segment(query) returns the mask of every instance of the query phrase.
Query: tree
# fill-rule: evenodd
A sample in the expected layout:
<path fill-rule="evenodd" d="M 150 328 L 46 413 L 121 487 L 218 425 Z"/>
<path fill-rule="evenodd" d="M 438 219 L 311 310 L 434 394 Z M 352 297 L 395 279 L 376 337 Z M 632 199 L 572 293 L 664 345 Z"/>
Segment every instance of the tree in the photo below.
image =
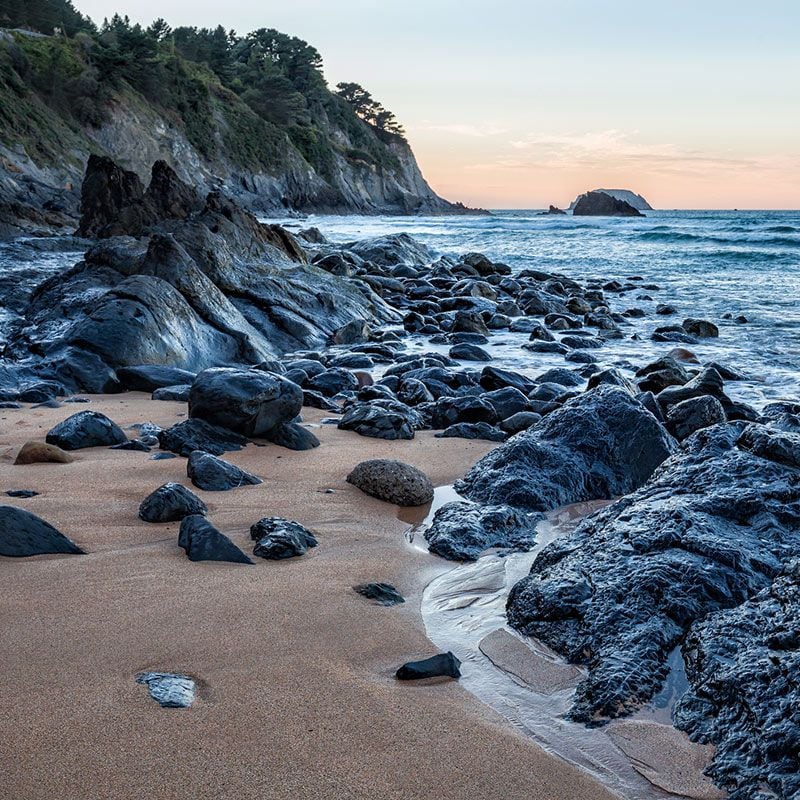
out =
<path fill-rule="evenodd" d="M 404 137 L 405 132 L 393 113 L 386 109 L 372 97 L 370 93 L 357 83 L 347 82 L 337 83 L 336 94 L 346 101 L 353 109 L 357 116 L 367 123 L 382 132 Z"/>

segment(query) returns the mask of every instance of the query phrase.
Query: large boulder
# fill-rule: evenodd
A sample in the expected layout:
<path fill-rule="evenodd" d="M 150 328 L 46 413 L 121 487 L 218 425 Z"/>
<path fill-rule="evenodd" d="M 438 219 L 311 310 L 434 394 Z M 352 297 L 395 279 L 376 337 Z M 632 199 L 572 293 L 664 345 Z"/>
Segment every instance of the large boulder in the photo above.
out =
<path fill-rule="evenodd" d="M 201 372 L 193 382 L 189 397 L 189 417 L 202 419 L 212 424 L 238 433 L 245 436 L 269 438 L 271 432 L 280 425 L 291 422 L 303 409 L 303 391 L 298 385 L 279 375 L 257 369 L 212 368 Z"/>
<path fill-rule="evenodd" d="M 376 498 L 401 506 L 420 506 L 432 502 L 435 488 L 429 478 L 420 470 L 413 466 L 399 461 L 386 459 L 376 459 L 359 463 L 347 477 L 347 482 Z"/>
<path fill-rule="evenodd" d="M 528 576 L 513 587 L 507 605 L 509 624 L 524 633 L 539 638 L 570 662 L 584 664 L 589 674 L 576 690 L 571 717 L 593 725 L 637 710 L 660 688 L 668 672 L 670 652 L 683 641 L 693 625 L 722 610 L 738 607 L 769 587 L 797 555 L 800 544 L 800 436 L 753 424 L 733 423 L 703 429 L 686 441 L 684 451 L 670 458 L 642 488 L 583 520 L 571 534 L 548 545 L 537 557 Z M 708 726 L 713 726 L 714 705 L 699 709 Z M 758 687 L 742 686 L 741 692 L 762 692 Z M 736 682 L 748 676 L 736 672 Z M 752 735 L 762 735 L 758 725 Z"/>
<path fill-rule="evenodd" d="M 46 442 L 68 451 L 101 446 L 111 446 L 127 442 L 127 437 L 120 427 L 106 416 L 101 413 L 87 410 L 72 415 L 51 429 L 46 436 Z"/>
<path fill-rule="evenodd" d="M 0 556 L 15 557 L 25 557 L 43 554 L 83 554 L 83 550 L 46 521 L 23 509 L 7 505 L 0 505 Z"/>
<path fill-rule="evenodd" d="M 500 505 L 507 504 L 529 511 L 545 511 L 576 502 L 624 495 L 640 487 L 675 449 L 675 443 L 657 419 L 624 389 L 608 385 L 603 385 L 571 400 L 562 407 L 553 411 L 531 428 L 517 435 L 479 460 L 457 485 L 457 490 L 466 497 L 477 502 Z"/>
<path fill-rule="evenodd" d="M 579 197 L 573 209 L 573 216 L 623 216 L 640 217 L 646 216 L 629 203 L 604 192 L 600 191 L 590 191 Z"/>

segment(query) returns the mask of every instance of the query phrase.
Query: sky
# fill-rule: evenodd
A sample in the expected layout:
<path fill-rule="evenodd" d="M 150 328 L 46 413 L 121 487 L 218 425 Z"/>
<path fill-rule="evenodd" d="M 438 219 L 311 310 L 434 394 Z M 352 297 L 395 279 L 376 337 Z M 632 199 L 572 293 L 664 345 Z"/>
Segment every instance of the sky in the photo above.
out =
<path fill-rule="evenodd" d="M 800 208 L 800 0 L 692 0 L 555 0 L 281 0 L 241 0 L 223 5 L 216 0 L 75 0 L 75 6 L 99 22 L 116 11 L 144 24 L 162 16 L 172 25 L 223 26 L 241 33 L 268 26 L 304 39 L 321 51 L 329 84 L 351 80 L 363 85 L 401 120 L 428 183 L 443 197 L 486 208 L 535 208 L 567 204 L 578 194 L 590 188 L 628 188 L 639 192 L 658 208 Z"/>

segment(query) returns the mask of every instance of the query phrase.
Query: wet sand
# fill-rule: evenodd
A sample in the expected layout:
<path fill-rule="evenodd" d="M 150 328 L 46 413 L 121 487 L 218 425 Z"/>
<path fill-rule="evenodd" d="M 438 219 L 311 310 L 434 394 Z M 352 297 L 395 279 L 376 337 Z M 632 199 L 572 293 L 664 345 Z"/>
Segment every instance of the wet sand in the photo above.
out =
<path fill-rule="evenodd" d="M 314 429 L 323 446 L 302 454 L 269 445 L 228 454 L 224 457 L 263 478 L 264 484 L 220 493 L 200 492 L 214 524 L 250 553 L 249 526 L 263 516 L 278 515 L 297 520 L 318 533 L 320 546 L 299 559 L 243 565 L 189 562 L 177 545 L 178 524 L 151 525 L 137 519 L 138 504 L 151 491 L 171 479 L 187 484 L 184 459 L 152 461 L 149 454 L 96 448 L 77 452 L 74 464 L 12 465 L 18 448 L 28 439 L 42 439 L 52 425 L 85 407 L 104 412 L 123 426 L 149 420 L 165 427 L 183 418 L 185 404 L 152 401 L 144 394 L 92 398 L 90 406 L 0 411 L 0 491 L 29 488 L 43 493 L 31 499 L 0 498 L 41 515 L 84 548 L 88 555 L 0 559 L 0 672 L 3 682 L 0 710 L 0 799 L 19 800 L 267 798 L 388 800 L 432 797 L 459 800 L 605 799 L 613 796 L 584 773 L 537 747 L 454 682 L 397 683 L 392 674 L 402 662 L 436 652 L 426 637 L 419 609 L 423 587 L 444 565 L 405 543 L 397 508 L 367 496 L 344 481 L 351 468 L 366 458 L 392 457 L 417 465 L 438 485 L 450 483 L 494 444 L 418 434 L 412 442 L 382 442 L 324 426 Z M 191 709 L 161 709 L 133 679 L 140 670 L 182 671 L 200 680 L 201 696 Z M 392 582 L 408 600 L 394 609 L 375 605 L 351 590 L 352 585 L 374 580 Z M 306 421 L 317 422 L 326 414 L 306 408 Z"/>

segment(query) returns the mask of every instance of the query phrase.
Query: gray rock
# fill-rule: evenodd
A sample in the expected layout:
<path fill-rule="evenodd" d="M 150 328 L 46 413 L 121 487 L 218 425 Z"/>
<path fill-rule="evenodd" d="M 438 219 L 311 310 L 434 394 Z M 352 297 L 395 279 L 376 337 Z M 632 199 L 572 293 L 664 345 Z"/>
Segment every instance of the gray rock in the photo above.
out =
<path fill-rule="evenodd" d="M 532 428 L 517 435 L 481 459 L 455 487 L 461 494 L 474 501 L 492 504 L 507 504 L 531 511 L 545 511 L 576 502 L 624 495 L 641 486 L 675 448 L 673 440 L 652 414 L 626 391 L 617 387 L 604 385 L 579 396 L 549 414 Z"/>
<path fill-rule="evenodd" d="M 208 509 L 205 503 L 190 490 L 181 484 L 170 482 L 161 486 L 145 498 L 139 506 L 139 517 L 146 522 L 159 523 L 181 520 L 187 516 L 198 514 L 205 515 Z"/>
<path fill-rule="evenodd" d="M 666 424 L 669 431 L 680 441 L 699 430 L 726 421 L 725 412 L 719 400 L 709 395 L 699 397 L 687 399 L 670 407 L 666 417 Z"/>
<path fill-rule="evenodd" d="M 247 485 L 256 485 L 262 483 L 261 479 L 245 471 L 234 465 L 206 452 L 200 451 L 194 451 L 189 455 L 187 463 L 187 474 L 194 485 L 203 490 L 210 491 L 225 491 Z"/>
<path fill-rule="evenodd" d="M 191 706 L 196 698 L 196 684 L 191 678 L 185 675 L 175 673 L 145 672 L 136 676 L 137 683 L 146 685 L 152 698 L 165 708 L 186 708 Z"/>
<path fill-rule="evenodd" d="M 62 421 L 49 431 L 46 437 L 46 442 L 67 451 L 100 446 L 110 446 L 126 442 L 127 436 L 118 425 L 101 413 L 92 411 L 83 411 L 75 414 Z"/>
<path fill-rule="evenodd" d="M 355 467 L 347 477 L 347 482 L 376 498 L 402 506 L 420 506 L 433 502 L 434 488 L 429 478 L 420 470 L 413 466 L 399 461 L 384 459 L 377 459 L 362 462 Z"/>
<path fill-rule="evenodd" d="M 485 550 L 492 548 L 500 548 L 516 550 L 527 550 L 534 544 L 536 535 L 535 526 L 540 517 L 521 513 L 508 506 L 483 506 L 468 502 L 457 501 L 446 504 L 437 510 L 431 524 L 423 533 L 431 552 L 449 560 L 460 561 L 476 561 Z"/>
<path fill-rule="evenodd" d="M 435 434 L 435 438 L 451 438 L 478 439 L 498 442 L 502 442 L 507 439 L 507 435 L 502 429 L 484 422 L 469 423 L 465 422 L 461 422 L 450 426 Z"/>
<path fill-rule="evenodd" d="M 14 506 L 0 505 L 0 556 L 15 557 L 25 557 L 44 554 L 82 554 L 85 552 L 50 524 L 32 513 Z"/>
<path fill-rule="evenodd" d="M 173 385 L 156 389 L 152 394 L 151 399 L 159 401 L 188 402 L 190 397 L 191 385 L 187 384 Z"/>
<path fill-rule="evenodd" d="M 301 524 L 278 517 L 268 517 L 260 520 L 250 528 L 251 538 L 257 542 L 254 549 L 254 555 L 271 560 L 280 560 L 305 554 L 309 548 L 315 548 L 318 543 L 314 535 Z"/>

